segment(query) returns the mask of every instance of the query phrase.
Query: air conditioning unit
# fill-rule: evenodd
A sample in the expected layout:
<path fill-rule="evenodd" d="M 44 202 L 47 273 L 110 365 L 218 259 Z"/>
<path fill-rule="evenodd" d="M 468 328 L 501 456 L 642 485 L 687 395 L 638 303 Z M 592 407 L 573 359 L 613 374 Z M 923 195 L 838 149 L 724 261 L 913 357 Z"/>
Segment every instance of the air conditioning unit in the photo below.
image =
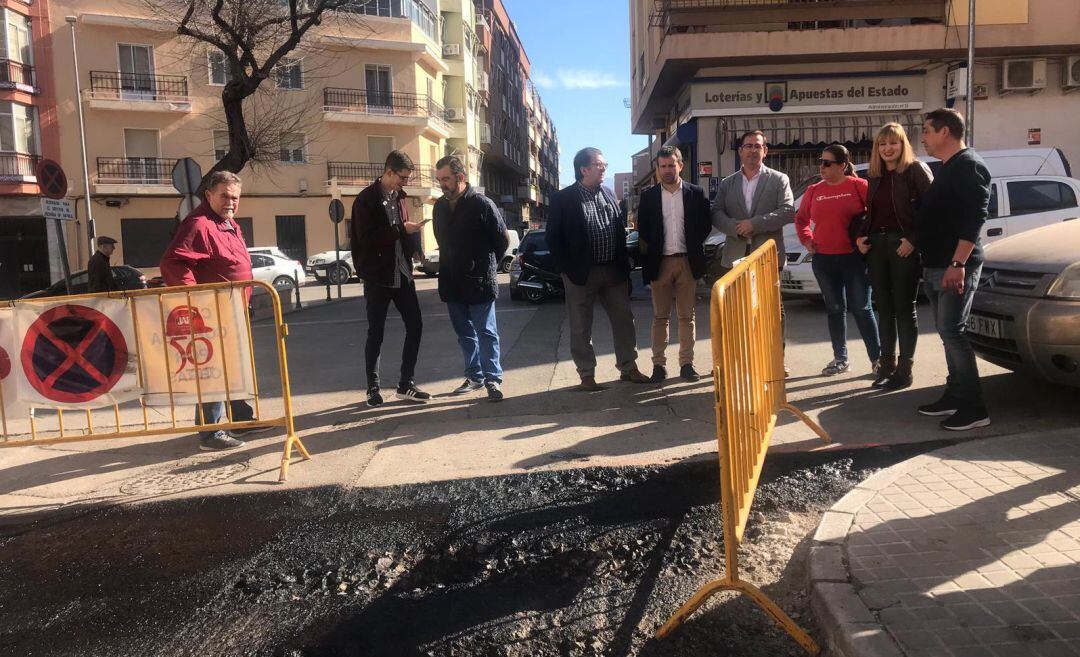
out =
<path fill-rule="evenodd" d="M 1000 89 L 1002 93 L 1019 91 L 1036 92 L 1046 87 L 1046 59 L 1007 59 L 1002 61 L 1001 72 L 1001 82 Z"/>
<path fill-rule="evenodd" d="M 450 108 L 446 108 L 445 113 L 445 120 L 453 122 L 461 122 L 466 120 L 465 108 L 456 108 L 452 107 Z"/>
<path fill-rule="evenodd" d="M 482 143 L 491 144 L 491 132 L 489 124 L 480 124 L 480 142 Z"/>
<path fill-rule="evenodd" d="M 1063 76 L 1062 77 L 1062 84 L 1063 88 L 1071 90 L 1080 89 L 1080 56 L 1068 56 L 1062 63 Z"/>
<path fill-rule="evenodd" d="M 443 46 L 443 57 L 457 57 L 461 56 L 462 49 L 461 44 L 453 43 L 444 43 Z"/>

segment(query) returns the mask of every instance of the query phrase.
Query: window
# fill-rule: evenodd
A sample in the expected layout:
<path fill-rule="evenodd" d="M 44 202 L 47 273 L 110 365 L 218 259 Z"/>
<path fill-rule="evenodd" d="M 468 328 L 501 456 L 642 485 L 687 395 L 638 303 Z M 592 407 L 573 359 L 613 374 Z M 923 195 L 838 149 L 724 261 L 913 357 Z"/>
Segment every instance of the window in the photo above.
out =
<path fill-rule="evenodd" d="M 209 50 L 207 54 L 208 58 L 209 82 L 210 85 L 223 86 L 229 82 L 230 78 L 230 68 L 225 54 L 220 51 L 214 50 Z"/>
<path fill-rule="evenodd" d="M 229 149 L 229 134 L 227 130 L 213 130 L 213 136 L 214 158 L 219 161 L 225 157 Z"/>
<path fill-rule="evenodd" d="M 390 66 L 374 65 L 365 65 L 365 86 L 369 111 L 381 113 L 393 113 L 392 72 Z"/>
<path fill-rule="evenodd" d="M 996 218 L 999 212 L 998 208 L 997 189 L 998 189 L 997 184 L 991 184 L 990 195 L 988 203 L 988 218 Z"/>
<path fill-rule="evenodd" d="M 274 69 L 278 89 L 302 89 L 303 85 L 302 68 L 301 61 L 297 59 L 283 59 Z"/>
<path fill-rule="evenodd" d="M 123 92 L 137 95 L 152 94 L 155 90 L 154 65 L 153 50 L 152 46 L 124 44 L 118 44 L 118 54 L 120 73 L 120 87 Z"/>
<path fill-rule="evenodd" d="M 35 108 L 12 102 L 1 102 L 0 107 L 0 151 L 30 154 L 38 154 L 38 142 L 36 132 Z"/>
<path fill-rule="evenodd" d="M 306 160 L 305 152 L 304 135 L 300 133 L 287 133 L 282 136 L 280 148 L 280 161 L 287 163 L 304 163 Z"/>
<path fill-rule="evenodd" d="M 1 10 L 5 18 L 6 30 L 6 57 L 12 61 L 25 64 L 33 64 L 30 18 L 9 10 Z"/>
<path fill-rule="evenodd" d="M 1049 180 L 1023 180 L 1007 182 L 1010 205 L 1010 215 L 1019 215 L 1077 207 L 1076 195 L 1070 186 L 1060 182 Z"/>

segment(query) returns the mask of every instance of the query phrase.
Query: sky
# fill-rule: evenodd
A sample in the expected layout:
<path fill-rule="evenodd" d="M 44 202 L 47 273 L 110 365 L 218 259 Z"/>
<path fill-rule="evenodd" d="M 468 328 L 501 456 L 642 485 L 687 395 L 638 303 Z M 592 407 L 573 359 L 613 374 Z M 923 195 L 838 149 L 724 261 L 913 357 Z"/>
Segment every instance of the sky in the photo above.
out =
<path fill-rule="evenodd" d="M 581 148 L 591 146 L 601 149 L 610 165 L 604 183 L 612 187 L 615 173 L 631 172 L 631 155 L 647 145 L 646 136 L 631 134 L 629 109 L 622 102 L 631 96 L 630 80 L 629 7 L 626 0 L 602 0 L 595 2 L 560 0 L 503 0 L 531 63 L 531 77 L 552 117 L 560 142 L 560 185 L 565 186 L 574 180 L 572 162 L 574 154 Z"/>

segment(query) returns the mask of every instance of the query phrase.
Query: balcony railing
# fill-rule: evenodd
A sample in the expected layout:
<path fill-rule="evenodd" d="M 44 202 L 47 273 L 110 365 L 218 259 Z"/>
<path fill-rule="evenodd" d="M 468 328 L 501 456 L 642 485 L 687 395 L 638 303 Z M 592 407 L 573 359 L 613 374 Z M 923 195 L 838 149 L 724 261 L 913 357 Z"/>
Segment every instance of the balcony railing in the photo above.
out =
<path fill-rule="evenodd" d="M 0 181 L 10 181 L 15 180 L 20 181 L 27 178 L 31 178 L 35 176 L 35 170 L 37 165 L 40 160 L 40 156 L 31 154 L 8 152 L 0 153 Z"/>
<path fill-rule="evenodd" d="M 325 88 L 324 93 L 324 111 L 355 113 L 372 115 L 428 118 L 448 129 L 445 119 L 445 107 L 423 94 L 391 92 L 341 88 Z"/>
<path fill-rule="evenodd" d="M 654 9 L 650 19 L 650 25 L 663 28 L 665 33 L 684 32 L 692 28 L 715 27 L 728 31 L 740 25 L 754 25 L 753 30 L 791 30 L 909 25 L 924 23 L 940 23 L 945 19 L 947 0 L 891 0 L 884 2 L 877 0 L 654 0 Z"/>
<path fill-rule="evenodd" d="M 97 184 L 132 185 L 138 184 L 147 185 L 167 185 L 171 187 L 171 173 L 178 160 L 174 158 L 136 157 L 97 157 Z"/>
<path fill-rule="evenodd" d="M 358 0 L 352 4 L 347 6 L 343 10 L 366 15 L 396 18 L 408 18 L 424 32 L 434 43 L 439 43 L 439 18 L 420 0 Z"/>
<path fill-rule="evenodd" d="M 188 101 L 188 82 L 185 76 L 157 75 L 100 71 L 91 71 L 91 93 L 93 98 L 141 101 Z"/>
<path fill-rule="evenodd" d="M 0 87 L 11 87 L 17 85 L 22 85 L 31 87 L 35 86 L 34 67 L 26 64 L 6 59 L 0 59 Z"/>
<path fill-rule="evenodd" d="M 327 162 L 328 179 L 337 178 L 338 185 L 347 186 L 368 186 L 376 179 L 382 176 L 385 170 L 385 164 L 378 162 Z M 438 187 L 433 167 L 418 166 L 412 173 L 406 187 Z"/>

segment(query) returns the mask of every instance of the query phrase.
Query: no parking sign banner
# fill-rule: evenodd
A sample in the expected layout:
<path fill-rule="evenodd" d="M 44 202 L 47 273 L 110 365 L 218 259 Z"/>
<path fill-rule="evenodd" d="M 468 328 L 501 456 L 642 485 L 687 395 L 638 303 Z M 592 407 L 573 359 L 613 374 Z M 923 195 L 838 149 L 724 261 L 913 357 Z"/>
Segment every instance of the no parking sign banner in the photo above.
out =
<path fill-rule="evenodd" d="M 244 289 L 231 289 L 168 293 L 158 297 L 138 297 L 133 300 L 139 328 L 140 352 L 143 358 L 145 383 L 144 401 L 147 405 L 196 404 L 201 393 L 202 402 L 249 399 L 256 395 L 245 309 L 246 297 Z"/>
<path fill-rule="evenodd" d="M 10 308 L 0 308 L 0 392 L 2 396 L 4 418 L 8 420 L 26 415 L 26 405 L 18 401 L 16 383 L 17 374 L 21 371 L 16 354 L 18 353 L 15 340 L 14 311 Z"/>
<path fill-rule="evenodd" d="M 141 392 L 138 379 L 138 358 L 130 309 L 127 300 L 98 298 L 42 304 L 23 304 L 15 308 L 15 344 L 18 350 L 15 372 L 18 400 L 30 406 L 78 409 L 91 409 L 125 402 L 138 397 Z"/>

